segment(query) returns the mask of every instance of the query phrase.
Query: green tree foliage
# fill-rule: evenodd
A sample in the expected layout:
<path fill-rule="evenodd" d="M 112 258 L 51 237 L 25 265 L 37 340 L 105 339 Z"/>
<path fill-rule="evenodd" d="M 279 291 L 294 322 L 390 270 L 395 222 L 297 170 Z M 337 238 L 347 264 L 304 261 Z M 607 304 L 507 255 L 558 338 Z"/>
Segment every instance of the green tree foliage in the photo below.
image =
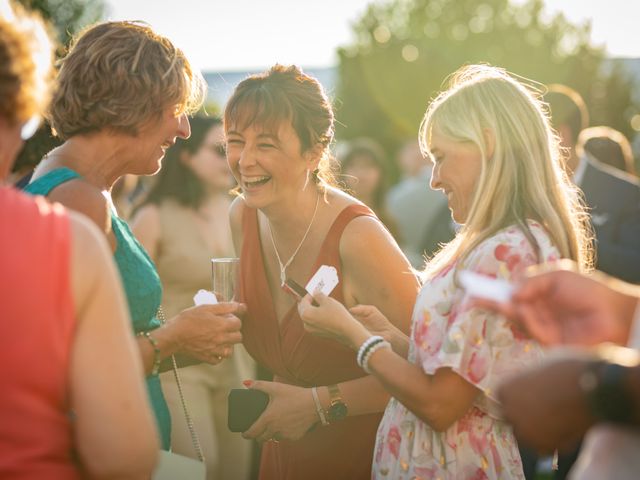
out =
<path fill-rule="evenodd" d="M 516 74 L 544 84 L 564 83 L 578 90 L 589 103 L 598 106 L 592 113 L 592 123 L 607 123 L 625 132 L 631 133 L 622 113 L 630 107 L 617 104 L 630 102 L 630 86 L 623 71 L 613 67 L 602 73 L 603 50 L 590 43 L 590 24 L 573 25 L 560 14 L 552 17 L 545 13 L 543 0 L 531 0 L 516 4 L 506 0 L 391 0 L 383 3 L 373 3 L 353 26 L 355 41 L 339 50 L 338 94 L 341 104 L 338 110 L 339 129 L 338 136 L 345 139 L 361 136 L 370 136 L 380 141 L 391 152 L 406 138 L 416 136 L 419 124 L 428 103 L 443 86 L 447 76 L 464 64 L 482 62 L 503 67 Z M 610 89 L 615 89 L 618 102 L 610 107 L 600 99 L 610 96 Z"/>
<path fill-rule="evenodd" d="M 103 0 L 17 0 L 22 4 L 31 9 L 41 12 L 44 18 L 51 22 L 58 36 L 59 43 L 63 46 L 67 46 L 73 36 L 84 27 L 103 18 L 105 6 Z"/>

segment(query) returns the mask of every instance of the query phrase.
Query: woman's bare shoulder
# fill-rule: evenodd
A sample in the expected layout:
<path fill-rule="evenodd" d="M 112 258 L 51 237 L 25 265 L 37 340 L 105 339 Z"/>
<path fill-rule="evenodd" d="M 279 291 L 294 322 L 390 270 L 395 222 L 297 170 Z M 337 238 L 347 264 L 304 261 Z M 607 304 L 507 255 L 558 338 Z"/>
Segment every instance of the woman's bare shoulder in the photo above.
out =
<path fill-rule="evenodd" d="M 110 231 L 110 219 L 109 204 L 103 193 L 98 188 L 82 179 L 78 178 L 66 182 L 53 189 L 48 197 L 50 201 L 57 202 L 68 208 L 84 215 L 93 221 L 102 231 L 106 233 Z"/>

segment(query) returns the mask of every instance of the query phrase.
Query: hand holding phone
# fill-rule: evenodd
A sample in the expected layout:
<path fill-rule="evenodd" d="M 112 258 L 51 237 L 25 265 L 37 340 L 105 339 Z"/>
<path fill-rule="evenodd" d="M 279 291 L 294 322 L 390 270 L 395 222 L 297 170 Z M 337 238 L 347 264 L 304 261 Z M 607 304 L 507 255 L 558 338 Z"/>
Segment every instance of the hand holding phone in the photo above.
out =
<path fill-rule="evenodd" d="M 253 389 L 233 389 L 229 391 L 228 400 L 228 427 L 231 432 L 245 432 L 250 428 L 265 410 L 269 402 L 269 395 L 261 390 Z"/>

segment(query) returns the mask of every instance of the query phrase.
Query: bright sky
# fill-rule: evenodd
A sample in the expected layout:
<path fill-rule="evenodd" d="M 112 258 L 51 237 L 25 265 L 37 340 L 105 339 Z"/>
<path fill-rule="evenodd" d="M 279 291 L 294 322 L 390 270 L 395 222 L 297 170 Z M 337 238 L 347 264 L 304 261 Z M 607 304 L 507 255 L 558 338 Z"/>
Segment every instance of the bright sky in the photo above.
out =
<path fill-rule="evenodd" d="M 144 20 L 171 39 L 184 50 L 195 65 L 204 70 L 213 71 L 241 70 L 267 67 L 277 62 L 286 64 L 293 63 L 309 67 L 321 67 L 335 65 L 337 61 L 335 54 L 336 48 L 352 41 L 350 26 L 365 10 L 369 0 L 107 0 L 107 18 L 115 20 Z M 571 22 L 581 22 L 587 19 L 592 19 L 592 40 L 598 44 L 605 44 L 610 57 L 640 57 L 640 0 L 546 0 L 548 12 L 562 11 Z"/>

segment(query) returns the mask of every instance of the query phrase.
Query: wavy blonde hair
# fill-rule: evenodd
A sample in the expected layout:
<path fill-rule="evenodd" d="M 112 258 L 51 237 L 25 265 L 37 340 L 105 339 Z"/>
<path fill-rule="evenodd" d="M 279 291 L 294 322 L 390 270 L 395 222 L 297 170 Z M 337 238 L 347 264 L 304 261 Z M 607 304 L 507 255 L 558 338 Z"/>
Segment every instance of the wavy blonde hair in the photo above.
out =
<path fill-rule="evenodd" d="M 48 27 L 37 13 L 26 11 L 23 7 L 13 2 L 0 3 L 0 115 L 11 124 L 21 123 L 42 112 L 48 103 L 50 96 L 50 83 L 52 76 L 53 45 Z"/>
<path fill-rule="evenodd" d="M 147 25 L 141 22 L 120 21 L 101 23 L 87 28 L 75 38 L 67 55 L 62 62 L 48 118 L 59 137 L 66 139 L 78 134 L 87 133 L 107 128 L 136 136 L 140 126 L 159 117 L 164 110 L 176 106 L 176 113 L 193 113 L 199 109 L 205 99 L 206 85 L 201 73 L 193 68 L 182 51 L 173 45 L 169 39 L 155 32 Z"/>
<path fill-rule="evenodd" d="M 456 142 L 470 142 L 481 151 L 482 166 L 467 218 L 464 225 L 454 240 L 445 246 L 426 266 L 425 275 L 437 272 L 455 260 L 461 265 L 474 248 L 500 230 L 514 224 L 520 227 L 537 252 L 539 247 L 527 224 L 527 219 L 533 219 L 544 226 L 562 257 L 574 259 L 583 271 L 592 268 L 593 256 L 588 218 L 580 193 L 567 176 L 562 166 L 559 140 L 551 128 L 548 112 L 540 100 L 541 93 L 533 87 L 516 80 L 504 69 L 483 65 L 472 65 L 461 68 L 451 76 L 449 88 L 440 94 L 429 106 L 420 127 L 420 143 L 423 154 L 430 157 L 429 139 L 433 130 Z M 488 158 L 487 136 L 493 139 L 493 154 Z"/>

